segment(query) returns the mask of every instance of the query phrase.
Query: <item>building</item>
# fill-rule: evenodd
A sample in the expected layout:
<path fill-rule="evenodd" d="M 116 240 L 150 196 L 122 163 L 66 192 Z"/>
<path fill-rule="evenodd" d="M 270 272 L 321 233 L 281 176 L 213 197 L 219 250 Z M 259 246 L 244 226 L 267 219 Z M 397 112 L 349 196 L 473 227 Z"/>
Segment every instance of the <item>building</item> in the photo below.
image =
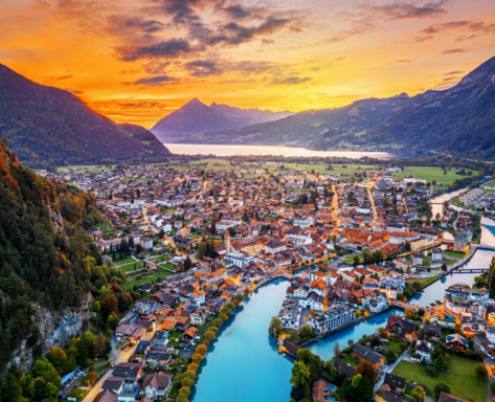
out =
<path fill-rule="evenodd" d="M 171 387 L 172 382 L 171 380 L 171 376 L 161 373 L 155 373 L 153 374 L 148 374 L 144 379 L 143 383 L 144 395 L 152 400 L 161 400 L 167 397 Z"/>
<path fill-rule="evenodd" d="M 366 361 L 370 363 L 375 369 L 379 371 L 384 365 L 386 361 L 385 357 L 369 348 L 364 346 L 360 344 L 355 344 L 353 348 L 353 352 L 356 357 L 362 362 Z"/>

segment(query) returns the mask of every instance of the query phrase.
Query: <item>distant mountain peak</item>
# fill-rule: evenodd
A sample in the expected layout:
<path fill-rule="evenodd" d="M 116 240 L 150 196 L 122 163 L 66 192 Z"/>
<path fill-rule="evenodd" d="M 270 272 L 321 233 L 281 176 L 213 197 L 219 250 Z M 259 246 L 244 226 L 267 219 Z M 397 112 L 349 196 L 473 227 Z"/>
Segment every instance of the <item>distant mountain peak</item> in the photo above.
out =
<path fill-rule="evenodd" d="M 196 98 L 193 98 L 184 105 L 181 107 L 194 106 L 203 106 L 208 107 L 208 105 L 202 102 L 200 99 Z"/>
<path fill-rule="evenodd" d="M 243 109 L 214 102 L 209 106 L 196 98 L 193 98 L 177 110 L 158 121 L 151 130 L 164 141 L 173 142 L 186 142 L 191 138 L 191 134 L 206 134 L 210 132 L 217 131 L 242 128 L 253 124 L 265 122 L 287 117 L 290 113 L 288 112 L 272 112 L 268 110 L 250 109 Z"/>

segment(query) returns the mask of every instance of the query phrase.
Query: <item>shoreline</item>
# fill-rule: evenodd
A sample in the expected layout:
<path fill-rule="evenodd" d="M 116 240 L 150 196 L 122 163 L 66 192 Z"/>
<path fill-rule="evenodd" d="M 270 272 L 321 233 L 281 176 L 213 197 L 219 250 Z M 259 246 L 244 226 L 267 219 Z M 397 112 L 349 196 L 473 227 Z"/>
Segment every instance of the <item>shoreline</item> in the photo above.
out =
<path fill-rule="evenodd" d="M 303 348 L 318 342 L 327 338 L 333 334 L 335 334 L 343 330 L 354 326 L 387 312 L 400 311 L 404 311 L 399 306 L 389 304 L 388 307 L 379 312 L 372 313 L 366 317 L 364 316 L 359 317 L 353 321 L 346 324 L 338 328 L 305 341 L 298 345 L 298 348 Z M 429 287 L 433 285 L 446 276 L 455 273 L 455 270 L 460 268 L 471 260 L 478 250 L 479 245 L 475 245 L 471 249 L 470 254 L 457 263 L 450 269 L 438 275 L 437 279 L 431 283 L 421 288 L 408 299 L 406 303 L 412 302 L 414 296 L 424 292 Z M 295 357 L 288 353 L 282 353 L 285 355 Z M 414 306 L 414 303 L 410 304 Z"/>

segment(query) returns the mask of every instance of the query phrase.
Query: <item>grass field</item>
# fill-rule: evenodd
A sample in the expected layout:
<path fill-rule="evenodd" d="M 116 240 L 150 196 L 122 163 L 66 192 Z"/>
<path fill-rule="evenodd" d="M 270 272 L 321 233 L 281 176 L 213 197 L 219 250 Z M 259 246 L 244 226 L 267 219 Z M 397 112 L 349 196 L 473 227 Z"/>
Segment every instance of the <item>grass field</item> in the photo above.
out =
<path fill-rule="evenodd" d="M 353 175 L 358 173 L 362 173 L 368 170 L 375 170 L 378 168 L 372 165 L 354 164 L 331 164 L 330 167 L 326 164 L 321 163 L 317 164 L 291 163 L 284 163 L 283 166 L 290 169 L 307 172 L 311 172 L 313 171 L 318 173 L 339 176 L 348 176 Z"/>
<path fill-rule="evenodd" d="M 447 264 L 448 265 L 452 265 L 454 264 L 465 257 L 465 253 L 460 251 L 455 251 L 445 250 L 444 253 L 444 258 Z"/>
<path fill-rule="evenodd" d="M 420 284 L 420 289 L 423 289 L 428 286 L 435 282 L 439 277 L 439 275 L 435 275 L 433 276 L 420 279 L 413 279 L 407 280 L 408 283 L 412 283 L 417 282 Z"/>
<path fill-rule="evenodd" d="M 209 171 L 218 172 L 229 172 L 234 170 L 234 166 L 228 161 L 229 160 L 212 158 L 213 159 L 203 159 L 195 161 L 190 161 L 189 164 L 192 167 L 201 168 Z"/>
<path fill-rule="evenodd" d="M 433 392 L 435 385 L 441 382 L 447 384 L 450 388 L 452 394 L 456 396 L 477 402 L 485 402 L 487 390 L 486 380 L 481 378 L 476 374 L 475 369 L 481 362 L 467 359 L 462 357 L 451 355 L 448 371 L 435 377 L 430 376 L 422 365 L 414 363 L 403 361 L 397 366 L 393 373 L 415 383 L 427 385 L 429 392 Z"/>
<path fill-rule="evenodd" d="M 391 341 L 387 344 L 386 345 L 386 349 L 396 354 L 396 355 L 400 355 L 403 351 L 404 349 L 399 341 L 395 340 L 389 340 Z"/>
<path fill-rule="evenodd" d="M 138 262 L 135 261 L 130 263 L 122 265 L 119 265 L 119 270 L 123 272 L 124 273 L 128 273 L 144 268 L 144 264 L 139 262 Z"/>
<path fill-rule="evenodd" d="M 437 186 L 445 187 L 451 184 L 456 180 L 468 177 L 468 175 L 461 175 L 457 173 L 461 168 L 454 168 L 447 170 L 445 175 L 443 168 L 431 166 L 406 166 L 403 171 L 396 172 L 394 175 L 397 179 L 401 179 L 409 177 L 425 180 L 430 183 L 435 182 Z M 471 172 L 474 176 L 477 172 L 473 170 L 465 169 L 466 173 Z"/>
<path fill-rule="evenodd" d="M 56 168 L 60 172 L 68 172 L 71 170 L 77 171 L 94 172 L 100 172 L 113 170 L 115 167 L 115 165 L 71 165 L 67 166 L 60 166 Z"/>
<path fill-rule="evenodd" d="M 150 283 L 154 283 L 158 281 L 163 279 L 171 274 L 170 272 L 163 269 L 159 269 L 159 270 L 139 278 L 134 279 L 130 278 L 125 281 L 124 286 L 124 290 L 131 290 L 142 285 Z"/>
<path fill-rule="evenodd" d="M 115 265 L 117 265 L 119 267 L 130 264 L 135 262 L 137 261 L 130 257 L 127 257 L 127 258 L 119 260 L 114 261 Z"/>
<path fill-rule="evenodd" d="M 159 267 L 163 269 L 172 273 L 177 272 L 175 271 L 179 268 L 176 265 L 172 264 L 169 262 L 166 262 L 158 264 Z"/>

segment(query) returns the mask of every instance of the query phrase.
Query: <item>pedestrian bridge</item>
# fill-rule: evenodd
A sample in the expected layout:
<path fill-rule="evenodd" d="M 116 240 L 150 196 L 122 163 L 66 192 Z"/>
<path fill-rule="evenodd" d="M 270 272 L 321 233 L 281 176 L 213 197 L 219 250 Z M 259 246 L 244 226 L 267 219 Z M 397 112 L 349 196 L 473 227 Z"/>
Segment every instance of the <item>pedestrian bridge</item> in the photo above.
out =
<path fill-rule="evenodd" d="M 421 308 L 420 306 L 416 304 L 403 302 L 401 301 L 396 300 L 391 303 L 391 306 L 404 310 L 417 311 Z"/>
<path fill-rule="evenodd" d="M 476 249 L 479 250 L 495 251 L 495 246 L 484 244 L 480 244 L 476 246 Z"/>
<path fill-rule="evenodd" d="M 453 271 L 451 272 L 456 273 L 483 273 L 488 271 L 490 269 L 487 267 L 485 268 L 460 268 Z"/>

